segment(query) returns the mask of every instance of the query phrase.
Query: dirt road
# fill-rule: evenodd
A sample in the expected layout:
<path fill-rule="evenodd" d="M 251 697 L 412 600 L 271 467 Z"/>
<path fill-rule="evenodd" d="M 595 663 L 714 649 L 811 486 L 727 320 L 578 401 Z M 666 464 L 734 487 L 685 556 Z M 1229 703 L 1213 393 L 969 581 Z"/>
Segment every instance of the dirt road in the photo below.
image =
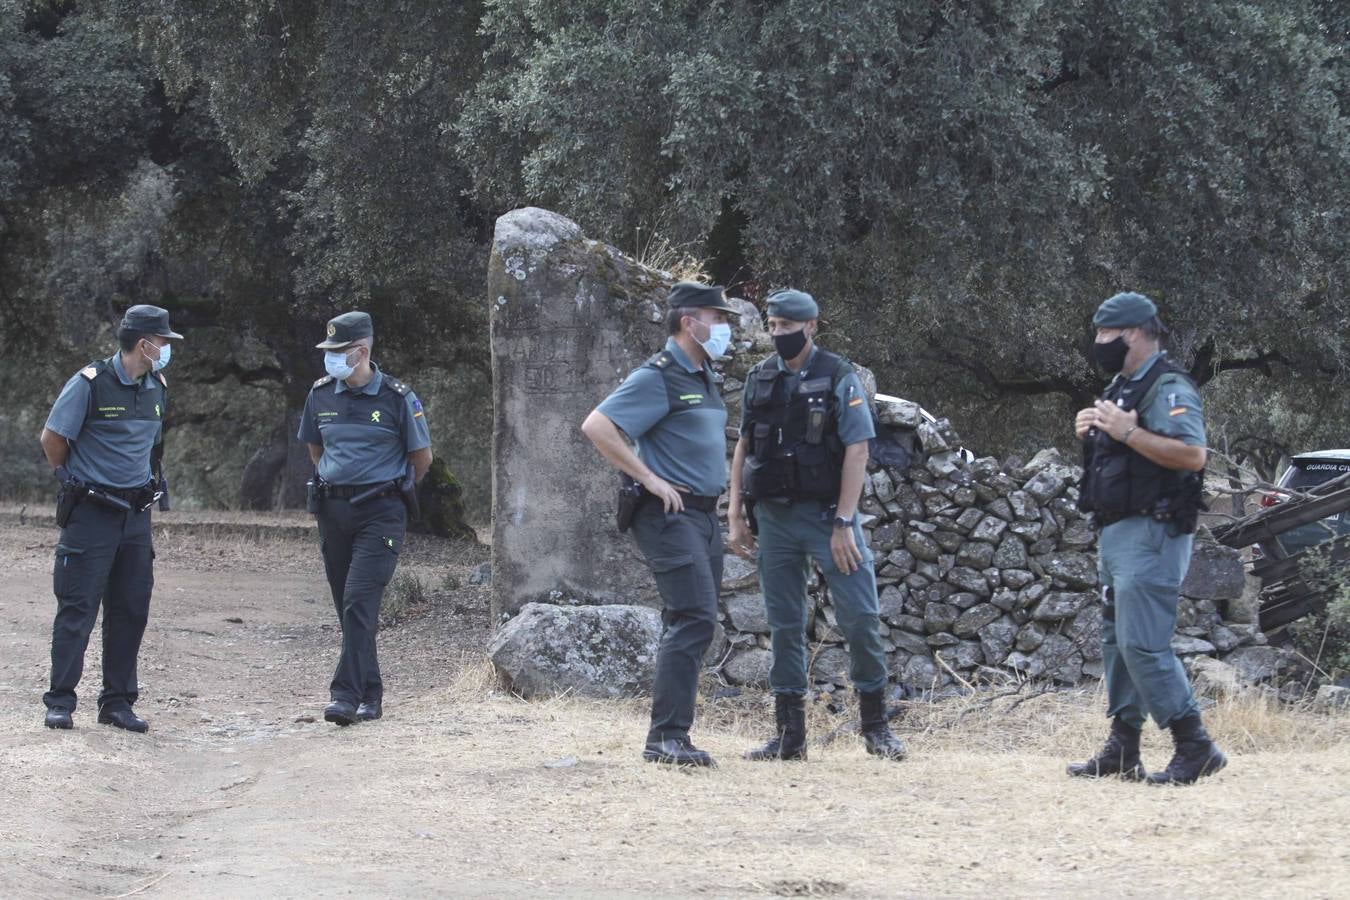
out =
<path fill-rule="evenodd" d="M 156 595 L 141 661 L 142 712 L 152 732 L 140 737 L 93 724 L 100 660 L 94 633 L 75 731 L 54 733 L 40 726 L 51 613 L 50 573 L 53 527 L 0 526 L 4 578 L 0 591 L 0 896 L 695 896 L 1214 895 L 1345 896 L 1350 870 L 1343 829 L 1350 818 L 1350 730 L 1345 719 L 1235 704 L 1210 717 L 1234 759 L 1230 771 L 1190 791 L 1073 782 L 1062 775 L 1063 752 L 1088 750 L 1103 727 L 1092 698 L 1050 694 L 1021 704 L 915 707 L 902 727 L 913 757 L 898 767 L 867 758 L 851 736 L 817 749 L 806 765 L 752 765 L 736 759 L 764 721 L 744 697 L 706 702 L 699 738 L 724 764 L 713 772 L 665 772 L 635 759 L 644 724 L 641 703 L 521 702 L 499 692 L 482 662 L 485 597 L 465 579 L 484 552 L 411 540 L 402 568 L 445 590 L 427 613 L 382 635 L 380 649 L 387 690 L 386 719 L 341 730 L 320 719 L 339 635 L 314 546 L 303 537 L 180 531 L 159 536 Z M 816 734 L 839 721 L 820 707 L 813 712 Z M 1166 761 L 1162 740 L 1150 735 L 1149 761 Z"/>

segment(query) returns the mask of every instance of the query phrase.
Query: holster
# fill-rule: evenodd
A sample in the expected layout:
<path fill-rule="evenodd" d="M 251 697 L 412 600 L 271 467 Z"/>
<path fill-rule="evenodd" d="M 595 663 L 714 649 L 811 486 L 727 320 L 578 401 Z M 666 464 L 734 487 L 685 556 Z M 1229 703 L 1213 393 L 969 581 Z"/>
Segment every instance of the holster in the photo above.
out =
<path fill-rule="evenodd" d="M 66 528 L 74 509 L 78 504 L 83 493 L 73 485 L 62 484 L 58 491 L 56 507 L 56 522 L 59 528 Z"/>
<path fill-rule="evenodd" d="M 628 531 L 636 513 L 644 498 L 646 492 L 642 485 L 625 473 L 620 473 L 620 484 L 617 495 L 616 526 L 621 533 Z"/>
<path fill-rule="evenodd" d="M 320 479 L 316 472 L 306 483 L 306 509 L 311 514 L 318 514 L 320 506 Z"/>
<path fill-rule="evenodd" d="M 744 493 L 742 495 L 742 508 L 752 535 L 758 536 L 758 521 L 755 513 L 756 499 Z"/>
<path fill-rule="evenodd" d="M 407 510 L 408 520 L 413 521 L 420 519 L 420 505 L 417 490 L 416 473 L 414 467 L 410 461 L 406 467 L 404 475 L 398 484 L 399 495 Z"/>

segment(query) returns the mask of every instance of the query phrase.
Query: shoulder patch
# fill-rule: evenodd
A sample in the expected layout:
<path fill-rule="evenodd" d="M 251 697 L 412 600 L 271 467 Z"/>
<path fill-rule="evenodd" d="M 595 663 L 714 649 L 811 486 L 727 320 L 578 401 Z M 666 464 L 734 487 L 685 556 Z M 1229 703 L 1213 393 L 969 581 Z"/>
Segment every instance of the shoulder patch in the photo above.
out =
<path fill-rule="evenodd" d="M 330 375 L 326 375 L 313 382 L 312 389 L 318 388 L 334 381 L 334 378 Z"/>
<path fill-rule="evenodd" d="M 411 389 L 409 386 L 395 378 L 385 375 L 382 383 L 401 395 L 405 395 L 409 393 Z"/>
<path fill-rule="evenodd" d="M 649 359 L 646 364 L 659 370 L 665 370 L 670 364 L 674 362 L 674 357 L 667 351 L 661 351 Z"/>
<path fill-rule="evenodd" d="M 98 370 L 95 366 L 91 365 L 81 370 L 79 374 L 87 380 L 92 381 L 98 376 Z"/>

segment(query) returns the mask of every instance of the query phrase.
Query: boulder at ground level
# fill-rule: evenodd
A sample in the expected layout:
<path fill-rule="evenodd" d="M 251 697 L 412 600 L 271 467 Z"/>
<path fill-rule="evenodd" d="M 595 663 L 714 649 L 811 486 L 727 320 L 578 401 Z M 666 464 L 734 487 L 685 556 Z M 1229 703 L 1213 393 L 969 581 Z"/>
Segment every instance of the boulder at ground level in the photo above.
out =
<path fill-rule="evenodd" d="M 489 646 L 489 654 L 496 669 L 512 690 L 527 698 L 572 694 L 600 698 L 634 697 L 650 690 L 662 625 L 659 612 L 651 608 L 623 605 L 572 607 L 530 602 L 496 632 Z"/>

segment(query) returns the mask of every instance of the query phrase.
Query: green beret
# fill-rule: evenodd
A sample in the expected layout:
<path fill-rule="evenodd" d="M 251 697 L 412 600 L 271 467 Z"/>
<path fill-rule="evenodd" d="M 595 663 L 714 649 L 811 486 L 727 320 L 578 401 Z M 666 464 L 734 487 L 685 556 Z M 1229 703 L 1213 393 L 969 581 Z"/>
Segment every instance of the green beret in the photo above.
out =
<path fill-rule="evenodd" d="M 725 295 L 723 286 L 702 284 L 690 281 L 681 281 L 672 286 L 668 298 L 668 309 L 689 308 L 708 308 L 738 315 L 740 310 L 729 305 Z"/>
<path fill-rule="evenodd" d="M 1112 296 L 1101 304 L 1093 318 L 1093 325 L 1099 328 L 1127 328 L 1141 325 L 1157 316 L 1157 307 L 1148 297 L 1135 292 L 1123 292 Z"/>
<path fill-rule="evenodd" d="M 341 349 L 360 339 L 373 336 L 373 324 L 369 314 L 358 311 L 351 311 L 329 320 L 326 329 L 326 339 L 315 346 L 320 349 Z"/>
<path fill-rule="evenodd" d="M 819 308 L 812 296 L 804 292 L 790 289 L 777 291 L 769 296 L 767 303 L 767 316 L 799 321 L 808 321 L 819 318 Z"/>

